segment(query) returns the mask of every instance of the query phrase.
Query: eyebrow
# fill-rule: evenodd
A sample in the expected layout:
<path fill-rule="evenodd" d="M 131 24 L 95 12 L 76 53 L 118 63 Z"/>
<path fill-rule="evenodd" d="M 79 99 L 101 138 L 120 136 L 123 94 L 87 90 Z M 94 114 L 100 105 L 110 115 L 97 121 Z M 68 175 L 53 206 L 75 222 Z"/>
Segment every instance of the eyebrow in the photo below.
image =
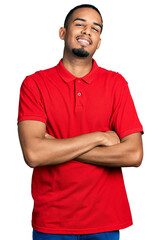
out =
<path fill-rule="evenodd" d="M 82 18 L 77 18 L 72 22 L 78 21 L 76 20 L 86 22 L 86 20 Z M 102 31 L 102 25 L 98 23 L 94 22 L 93 23 L 93 24 L 99 26 L 101 29 Z"/>

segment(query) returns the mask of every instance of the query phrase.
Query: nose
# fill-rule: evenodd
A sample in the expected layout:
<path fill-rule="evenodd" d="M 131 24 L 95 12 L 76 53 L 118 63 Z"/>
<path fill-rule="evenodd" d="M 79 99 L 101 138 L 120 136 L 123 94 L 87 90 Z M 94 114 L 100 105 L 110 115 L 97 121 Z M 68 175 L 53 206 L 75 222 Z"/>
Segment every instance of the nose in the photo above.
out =
<path fill-rule="evenodd" d="M 85 26 L 82 30 L 82 34 L 91 35 L 91 30 L 89 26 Z"/>

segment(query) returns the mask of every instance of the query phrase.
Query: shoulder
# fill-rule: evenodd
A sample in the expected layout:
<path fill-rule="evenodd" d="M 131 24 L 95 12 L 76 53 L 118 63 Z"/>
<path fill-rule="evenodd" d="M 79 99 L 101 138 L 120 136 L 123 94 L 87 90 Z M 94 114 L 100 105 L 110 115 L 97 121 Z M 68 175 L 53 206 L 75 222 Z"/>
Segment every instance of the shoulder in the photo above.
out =
<path fill-rule="evenodd" d="M 100 77 L 105 79 L 105 80 L 110 82 L 113 85 L 127 85 L 128 83 L 124 77 L 123 77 L 121 73 L 111 70 L 106 69 L 101 67 L 99 67 L 99 75 Z"/>
<path fill-rule="evenodd" d="M 49 77 L 50 79 L 50 76 L 52 76 L 56 74 L 56 68 L 55 66 L 47 69 L 41 70 L 39 70 L 33 73 L 26 76 L 22 83 L 22 86 L 25 85 L 29 87 L 33 87 L 35 85 L 39 86 L 44 85 L 46 81 L 47 81 Z"/>

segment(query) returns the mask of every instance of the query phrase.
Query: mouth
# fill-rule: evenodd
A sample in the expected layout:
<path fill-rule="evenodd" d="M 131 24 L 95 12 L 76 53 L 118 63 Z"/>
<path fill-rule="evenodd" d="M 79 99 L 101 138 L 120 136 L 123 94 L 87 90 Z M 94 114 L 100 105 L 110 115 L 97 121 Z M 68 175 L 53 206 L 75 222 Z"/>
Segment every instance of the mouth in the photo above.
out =
<path fill-rule="evenodd" d="M 80 45 L 81 44 L 83 46 L 88 46 L 92 44 L 92 43 L 91 39 L 90 39 L 83 37 L 77 37 L 76 39 Z"/>

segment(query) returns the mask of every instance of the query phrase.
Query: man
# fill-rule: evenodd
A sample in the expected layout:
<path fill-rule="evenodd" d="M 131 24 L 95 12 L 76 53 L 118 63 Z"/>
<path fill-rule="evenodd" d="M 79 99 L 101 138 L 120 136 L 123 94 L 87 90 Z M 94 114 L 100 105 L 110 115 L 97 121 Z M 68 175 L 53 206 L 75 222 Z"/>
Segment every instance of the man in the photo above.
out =
<path fill-rule="evenodd" d="M 32 194 L 34 201 L 34 207 L 32 216 L 33 240 L 46 239 L 83 239 L 119 239 L 119 230 L 132 225 L 132 219 L 123 179 L 121 167 L 136 167 L 140 166 L 143 156 L 142 138 L 143 128 L 138 118 L 132 98 L 126 80 L 118 73 L 98 67 L 96 61 L 92 58 L 95 52 L 99 48 L 101 41 L 100 37 L 104 22 L 98 9 L 91 5 L 80 5 L 71 10 L 66 17 L 64 25 L 59 31 L 60 38 L 65 42 L 63 57 L 55 67 L 32 74 L 23 81 L 20 92 L 18 123 L 18 129 L 20 141 L 25 161 L 30 167 L 34 168 L 32 180 Z"/>

